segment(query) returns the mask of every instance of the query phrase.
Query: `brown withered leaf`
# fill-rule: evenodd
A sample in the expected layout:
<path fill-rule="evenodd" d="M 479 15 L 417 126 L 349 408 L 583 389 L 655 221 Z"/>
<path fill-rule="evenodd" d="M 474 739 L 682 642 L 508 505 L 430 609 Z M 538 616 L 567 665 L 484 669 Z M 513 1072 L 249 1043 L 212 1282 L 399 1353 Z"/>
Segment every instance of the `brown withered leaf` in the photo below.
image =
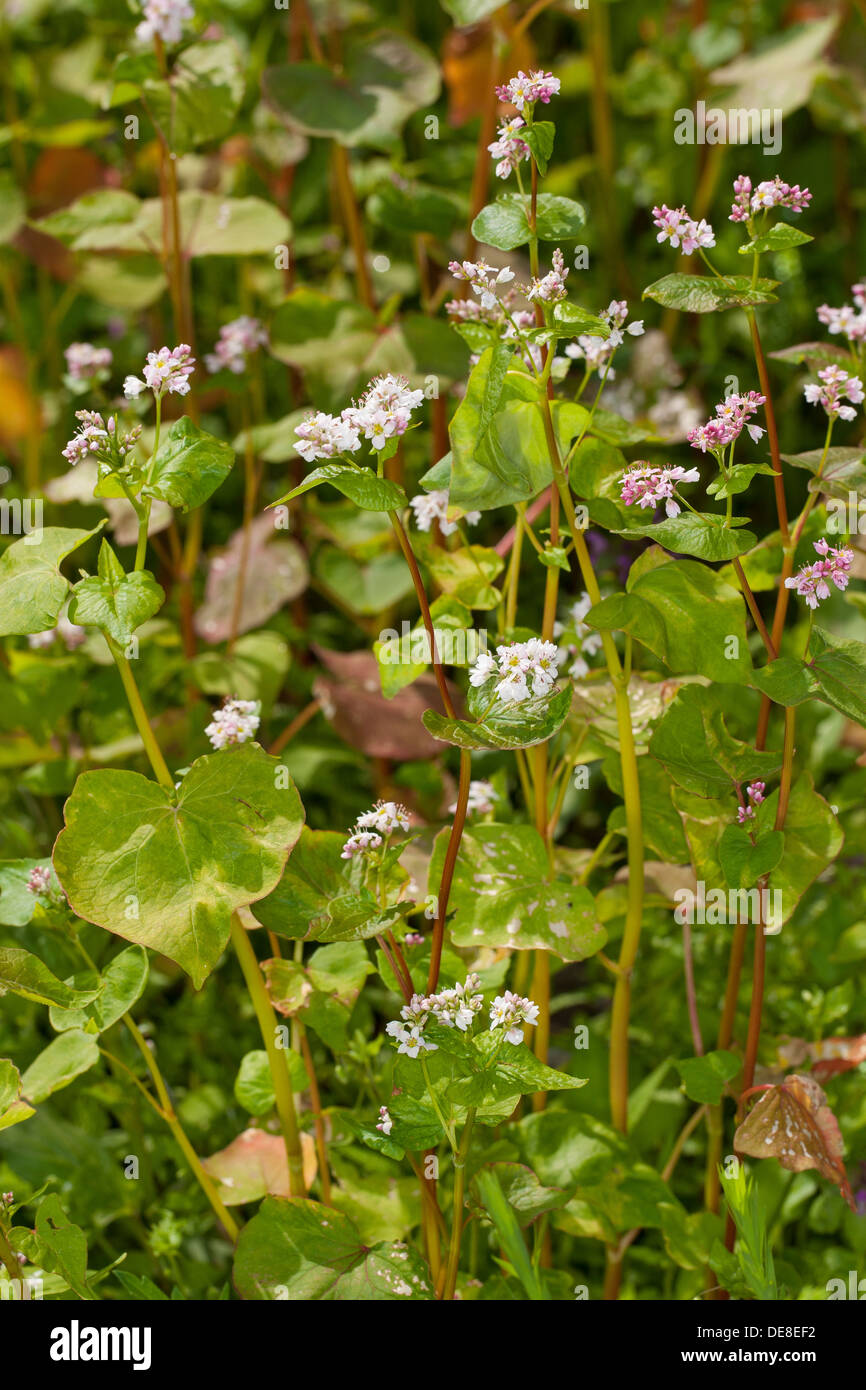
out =
<path fill-rule="evenodd" d="M 482 113 L 489 99 L 494 45 L 501 42 L 499 34 L 494 35 L 493 26 L 488 22 L 463 29 L 455 28 L 448 33 L 443 46 L 442 71 L 448 94 L 448 118 L 452 125 L 459 126 Z M 537 66 L 534 46 L 526 31 L 509 45 L 509 71 L 528 70 Z M 503 14 L 497 18 L 497 28 L 509 33 L 511 25 Z"/>
<path fill-rule="evenodd" d="M 834 1037 L 811 1043 L 799 1038 L 787 1038 L 779 1049 L 779 1056 L 787 1065 L 798 1066 L 808 1059 L 812 1062 L 810 1075 L 820 1082 L 853 1069 L 866 1060 L 866 1034 L 853 1037 Z"/>
<path fill-rule="evenodd" d="M 297 597 L 307 587 L 309 572 L 305 553 L 296 541 L 286 537 L 277 538 L 272 514 L 256 518 L 253 522 L 240 616 L 237 631 L 239 635 L 261 626 L 286 603 Z M 197 610 L 195 622 L 196 630 L 205 641 L 215 644 L 226 640 L 231 632 L 236 590 L 242 551 L 243 533 L 239 531 L 232 536 L 228 546 L 211 560 L 206 585 L 204 604 Z"/>
<path fill-rule="evenodd" d="M 382 695 L 378 666 L 375 657 L 367 651 L 344 653 L 314 648 L 317 656 L 333 675 L 332 679 L 322 676 L 315 681 L 314 694 L 320 700 L 323 712 L 340 736 L 348 743 L 368 756 L 396 760 L 428 758 L 441 752 L 441 745 L 428 734 L 421 721 L 425 709 L 432 708 L 443 714 L 444 710 L 435 677 L 423 675 L 391 700 Z M 455 707 L 459 700 L 458 692 L 449 685 Z"/>
<path fill-rule="evenodd" d="M 819 1084 L 810 1075 L 794 1073 L 779 1084 L 764 1091 L 734 1135 L 735 1152 L 757 1158 L 777 1157 L 783 1168 L 796 1173 L 815 1168 L 827 1179 L 839 1187 L 842 1195 L 853 1211 L 855 1206 L 842 1157 L 843 1143 L 838 1123 Z"/>
<path fill-rule="evenodd" d="M 281 1135 L 270 1134 L 261 1129 L 251 1128 L 243 1132 L 225 1148 L 203 1161 L 204 1170 L 219 1182 L 218 1193 L 225 1206 L 234 1206 L 257 1201 L 267 1195 L 289 1196 L 288 1165 L 284 1140 Z M 311 1186 L 318 1170 L 314 1139 L 306 1133 L 301 1133 L 304 1178 L 307 1188 Z"/>

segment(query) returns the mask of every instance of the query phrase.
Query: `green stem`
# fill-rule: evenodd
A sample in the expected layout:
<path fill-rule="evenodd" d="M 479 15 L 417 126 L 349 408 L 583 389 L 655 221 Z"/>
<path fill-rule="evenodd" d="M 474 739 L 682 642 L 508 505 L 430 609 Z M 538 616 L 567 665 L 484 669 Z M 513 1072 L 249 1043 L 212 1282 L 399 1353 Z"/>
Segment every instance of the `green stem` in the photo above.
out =
<path fill-rule="evenodd" d="M 443 1301 L 453 1300 L 455 1296 L 459 1264 L 460 1250 L 463 1227 L 463 1212 L 465 1189 L 465 1164 L 471 1140 L 476 1111 L 471 1107 L 467 1112 L 466 1120 L 459 1147 L 454 1158 L 454 1184 L 451 1233 L 445 1282 L 443 1292 Z"/>
<path fill-rule="evenodd" d="M 231 924 L 231 940 L 244 976 L 256 1016 L 267 1055 L 275 1094 L 276 1106 L 287 1153 L 290 1197 L 306 1196 L 303 1168 L 303 1156 L 286 1051 L 278 1048 L 276 1043 L 277 1021 L 253 946 L 237 914 L 233 914 Z"/>
<path fill-rule="evenodd" d="M 127 1013 L 122 1020 L 141 1053 L 154 1084 L 160 1103 L 160 1112 L 216 1215 L 232 1242 L 236 1244 L 239 1234 L 239 1227 L 220 1198 L 213 1180 L 205 1170 L 195 1150 L 189 1140 L 176 1114 L 167 1088 L 155 1058 L 134 1020 Z"/>
<path fill-rule="evenodd" d="M 163 755 L 154 735 L 128 660 L 119 647 L 110 637 L 105 637 L 118 669 L 132 714 L 156 778 L 167 789 L 174 790 L 174 782 Z"/>

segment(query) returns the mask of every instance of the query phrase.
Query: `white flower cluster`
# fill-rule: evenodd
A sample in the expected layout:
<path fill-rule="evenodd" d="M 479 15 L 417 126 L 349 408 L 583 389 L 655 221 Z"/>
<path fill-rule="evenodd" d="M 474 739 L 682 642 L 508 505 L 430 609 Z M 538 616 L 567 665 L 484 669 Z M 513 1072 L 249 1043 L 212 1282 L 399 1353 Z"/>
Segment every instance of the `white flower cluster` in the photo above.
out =
<path fill-rule="evenodd" d="M 393 1122 L 387 1107 L 382 1105 L 379 1110 L 379 1119 L 375 1127 L 386 1136 L 390 1134 L 392 1128 Z"/>
<path fill-rule="evenodd" d="M 409 427 L 412 413 L 424 400 L 424 391 L 411 389 L 405 378 L 388 374 L 374 379 L 369 385 L 359 404 L 347 408 L 337 417 L 319 411 L 295 429 L 300 441 L 295 446 L 298 453 L 307 462 L 334 457 L 361 448 L 361 438 L 368 440 L 374 449 L 382 449 L 389 439 L 401 436 Z"/>
<path fill-rule="evenodd" d="M 506 266 L 498 271 L 483 260 L 476 262 L 465 261 L 461 262 L 453 261 L 449 263 L 449 268 L 454 278 L 468 282 L 479 300 L 482 309 L 491 310 L 501 303 L 502 293 L 499 287 L 509 284 L 515 277 L 515 272 Z"/>
<path fill-rule="evenodd" d="M 569 672 L 572 678 L 584 678 L 590 670 L 585 658 L 597 655 L 602 646 L 601 634 L 588 627 L 584 620 L 593 604 L 589 595 L 584 591 L 580 597 L 571 605 L 565 622 L 556 622 L 554 626 L 554 636 L 558 638 L 565 637 L 565 643 L 559 646 L 564 659 L 571 655 L 575 658 Z"/>
<path fill-rule="evenodd" d="M 499 677 L 494 693 L 504 703 L 519 704 L 533 697 L 547 696 L 553 690 L 558 670 L 558 649 L 555 643 L 532 637 L 526 642 L 497 646 L 495 659 L 488 651 L 480 654 L 470 674 L 470 684 L 476 688 L 486 685 L 493 677 Z"/>
<path fill-rule="evenodd" d="M 214 749 L 220 750 L 228 746 L 244 743 L 255 736 L 260 724 L 260 702 L 230 699 L 214 713 L 212 722 L 204 729 Z"/>
<path fill-rule="evenodd" d="M 539 1007 L 531 1000 L 506 990 L 504 995 L 495 997 L 490 1009 L 490 1028 L 492 1032 L 499 1027 L 506 1028 L 506 1040 L 515 1045 L 523 1042 L 523 1025 L 536 1026 L 539 1014 Z"/>
<path fill-rule="evenodd" d="M 425 1026 L 431 1018 L 441 1026 L 467 1032 L 484 1006 L 480 978 L 471 972 L 464 983 L 428 996 L 415 995 L 401 1010 L 400 1020 L 390 1021 L 385 1031 L 398 1045 L 398 1051 L 416 1059 L 422 1052 L 437 1050 L 437 1045 L 424 1035 Z M 505 1039 L 516 1046 L 523 1041 L 522 1024 L 536 1025 L 539 1012 L 538 1005 L 507 990 L 504 995 L 496 997 L 489 1011 L 490 1031 L 505 1027 Z"/>
<path fill-rule="evenodd" d="M 489 781 L 481 779 L 473 779 L 470 783 L 467 805 L 467 814 L 487 814 L 493 811 L 495 802 L 499 800 L 499 796 Z M 449 814 L 455 814 L 457 807 L 456 802 L 448 807 Z"/>
<path fill-rule="evenodd" d="M 407 832 L 410 828 L 409 814 L 405 807 L 393 801 L 379 801 L 371 810 L 361 815 L 343 848 L 341 858 L 349 860 L 360 854 L 378 849 L 386 838 L 396 831 Z"/>
<path fill-rule="evenodd" d="M 297 427 L 295 433 L 300 437 L 295 446 L 298 454 L 308 463 L 321 459 L 335 458 L 341 454 L 358 450 L 362 446 L 358 432 L 343 417 L 336 417 L 323 412 L 317 412 Z"/>
<path fill-rule="evenodd" d="M 389 438 L 403 435 L 409 426 L 412 412 L 422 404 L 424 399 L 424 391 L 411 389 L 406 379 L 388 374 L 372 380 L 358 406 L 351 406 L 343 412 L 343 418 L 377 449 L 381 449 Z"/>
<path fill-rule="evenodd" d="M 446 536 L 454 533 L 457 529 L 457 523 L 448 520 L 449 495 L 448 490 L 436 490 L 417 495 L 409 501 L 414 513 L 417 527 L 421 532 L 429 532 L 433 523 L 438 522 L 440 530 Z M 481 520 L 481 512 L 472 511 L 465 514 L 466 524 L 475 525 Z"/>
<path fill-rule="evenodd" d="M 565 356 L 573 360 L 584 360 L 588 371 L 602 372 L 617 348 L 623 344 L 625 334 L 634 337 L 642 336 L 645 331 L 643 320 L 627 322 L 629 310 L 627 301 L 610 301 L 608 308 L 599 315 L 609 326 L 610 332 L 607 338 L 585 334 L 578 337 L 576 341 L 565 348 Z M 617 373 L 611 368 L 606 374 L 606 380 L 612 381 Z"/>
<path fill-rule="evenodd" d="M 145 0 L 143 7 L 144 18 L 136 28 L 136 37 L 143 42 L 150 42 L 158 36 L 163 42 L 170 45 L 179 43 L 182 39 L 184 23 L 194 18 L 194 10 L 187 0 Z"/>

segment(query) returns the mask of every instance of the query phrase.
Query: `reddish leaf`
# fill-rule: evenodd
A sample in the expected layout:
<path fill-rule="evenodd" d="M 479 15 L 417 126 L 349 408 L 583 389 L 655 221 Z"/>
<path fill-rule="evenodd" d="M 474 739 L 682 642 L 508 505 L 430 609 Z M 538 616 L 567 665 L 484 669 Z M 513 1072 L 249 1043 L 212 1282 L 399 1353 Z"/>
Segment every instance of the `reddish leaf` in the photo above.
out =
<path fill-rule="evenodd" d="M 323 711 L 341 737 L 353 747 L 370 756 L 395 760 L 428 758 L 441 752 L 441 745 L 428 734 L 421 721 L 424 711 L 429 708 L 445 713 L 433 675 L 422 676 L 392 699 L 386 699 L 382 694 L 377 662 L 371 653 L 364 651 L 342 653 L 316 648 L 316 653 L 337 679 L 317 678 L 313 692 L 321 702 Z M 451 690 L 452 700 L 457 701 L 456 691 Z"/>
<path fill-rule="evenodd" d="M 288 538 L 273 539 L 275 532 L 272 516 L 268 515 L 256 519 L 252 525 L 240 618 L 237 630 L 239 635 L 261 626 L 286 603 L 299 595 L 306 588 L 309 576 L 306 557 L 297 542 Z M 227 639 L 231 632 L 238 574 L 242 555 L 243 531 L 238 531 L 233 536 L 227 548 L 211 560 L 203 605 L 197 611 L 195 625 L 200 636 L 209 643 L 218 643 Z"/>
<path fill-rule="evenodd" d="M 833 1076 L 853 1069 L 866 1060 L 866 1034 L 848 1038 L 840 1037 L 830 1038 L 811 1043 L 795 1038 L 786 1039 L 779 1051 L 780 1058 L 788 1065 L 798 1066 L 808 1059 L 812 1061 L 811 1076 L 820 1081 L 825 1081 Z"/>
<path fill-rule="evenodd" d="M 842 1157 L 843 1143 L 837 1120 L 827 1104 L 824 1092 L 811 1075 L 794 1073 L 777 1086 L 773 1086 L 764 1091 L 733 1137 L 736 1152 L 758 1158 L 777 1157 L 781 1165 L 790 1171 L 799 1172 L 814 1168 L 840 1188 L 843 1197 L 854 1210 L 854 1203 Z"/>
<path fill-rule="evenodd" d="M 230 1145 L 203 1161 L 203 1167 L 211 1176 L 219 1180 L 219 1196 L 227 1207 L 257 1201 L 267 1195 L 289 1196 L 288 1166 L 283 1136 L 270 1134 L 263 1130 L 251 1128 L 240 1134 Z M 301 1136 L 305 1184 L 309 1187 L 316 1175 L 317 1167 L 315 1144 L 311 1136 L 303 1132 Z"/>

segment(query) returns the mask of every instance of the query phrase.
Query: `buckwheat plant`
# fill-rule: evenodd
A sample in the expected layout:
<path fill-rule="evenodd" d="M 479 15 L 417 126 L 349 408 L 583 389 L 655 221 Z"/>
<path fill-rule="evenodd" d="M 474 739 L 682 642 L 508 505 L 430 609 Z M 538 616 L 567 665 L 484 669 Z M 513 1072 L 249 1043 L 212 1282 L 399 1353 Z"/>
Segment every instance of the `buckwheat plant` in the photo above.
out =
<path fill-rule="evenodd" d="M 29 1262 L 53 1299 L 571 1301 L 576 1286 L 607 1300 L 807 1297 L 804 1269 L 862 1241 L 846 1158 L 861 1143 L 866 1020 L 850 975 L 863 959 L 865 648 L 862 631 L 866 283 L 838 270 L 859 209 L 833 145 L 842 211 L 823 255 L 824 193 L 767 173 L 757 148 L 702 150 L 695 163 L 656 154 L 674 48 L 689 69 L 749 29 L 734 11 L 687 50 L 651 4 L 627 54 L 604 6 L 445 4 L 416 17 L 444 62 L 377 6 L 200 6 L 189 0 L 101 7 L 95 39 L 65 6 L 62 50 L 40 69 L 31 47 L 47 26 L 19 5 L 1 23 L 23 46 L 10 71 L 0 252 L 4 313 L 14 344 L 0 356 L 0 446 L 11 454 L 0 581 L 4 857 L 0 871 L 0 1183 L 0 1295 Z M 833 122 L 842 44 L 816 86 L 822 121 Z M 567 50 L 579 25 L 585 65 L 529 55 Z M 52 509 L 28 534 L 22 500 Z M 787 178 L 821 166 L 790 149 Z M 787 341 L 804 315 L 820 341 Z"/>

